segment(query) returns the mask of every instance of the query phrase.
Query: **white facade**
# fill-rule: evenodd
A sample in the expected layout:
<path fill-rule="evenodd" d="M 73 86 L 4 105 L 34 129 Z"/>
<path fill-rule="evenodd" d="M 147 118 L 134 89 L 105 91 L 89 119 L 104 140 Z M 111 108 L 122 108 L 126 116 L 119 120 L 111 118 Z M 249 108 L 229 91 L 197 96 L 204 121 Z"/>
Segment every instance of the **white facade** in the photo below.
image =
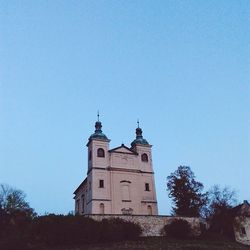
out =
<path fill-rule="evenodd" d="M 240 243 L 247 245 L 250 245 L 250 205 L 247 201 L 243 201 L 245 202 L 233 209 L 236 210 L 236 214 L 234 226 L 235 239 Z"/>
<path fill-rule="evenodd" d="M 95 133 L 90 136 L 87 146 L 88 148 L 88 167 L 87 176 L 74 193 L 75 195 L 75 213 L 80 214 L 124 214 L 147 215 L 158 215 L 157 202 L 155 188 L 154 175 L 152 161 L 151 146 L 142 136 L 142 130 L 138 127 L 136 130 L 136 138 L 131 144 L 130 149 L 123 144 L 116 148 L 109 150 L 109 144 L 110 140 L 102 133 L 101 126 L 101 122 L 97 121 L 95 126 L 96 128 Z"/>

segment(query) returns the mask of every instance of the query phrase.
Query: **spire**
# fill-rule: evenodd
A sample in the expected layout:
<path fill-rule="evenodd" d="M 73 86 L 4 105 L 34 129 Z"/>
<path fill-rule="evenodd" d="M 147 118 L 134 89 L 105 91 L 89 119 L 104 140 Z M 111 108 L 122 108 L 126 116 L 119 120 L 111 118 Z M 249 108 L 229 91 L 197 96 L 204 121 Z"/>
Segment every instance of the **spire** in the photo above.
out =
<path fill-rule="evenodd" d="M 97 132 L 102 133 L 101 127 L 102 129 L 102 123 L 99 121 L 98 120 L 95 124 L 95 133 L 99 133 Z"/>
<path fill-rule="evenodd" d="M 137 144 L 145 145 L 149 145 L 149 144 L 146 139 L 143 138 L 142 133 L 142 129 L 140 128 L 139 119 L 137 121 L 137 125 L 138 125 L 136 129 L 136 138 L 131 144 L 132 147 L 136 145 Z"/>
<path fill-rule="evenodd" d="M 95 133 L 102 133 L 101 127 L 102 129 L 102 124 L 99 119 L 100 114 L 99 113 L 99 109 L 97 112 L 97 120 L 95 124 Z"/>
<path fill-rule="evenodd" d="M 95 123 L 95 132 L 89 137 L 89 141 L 90 140 L 95 138 L 96 139 L 108 140 L 107 136 L 103 133 L 102 132 L 102 124 L 100 120 L 99 119 L 99 110 L 97 113 L 97 121 Z"/>
<path fill-rule="evenodd" d="M 142 133 L 142 129 L 139 127 L 137 127 L 136 130 L 136 139 L 143 138 Z"/>

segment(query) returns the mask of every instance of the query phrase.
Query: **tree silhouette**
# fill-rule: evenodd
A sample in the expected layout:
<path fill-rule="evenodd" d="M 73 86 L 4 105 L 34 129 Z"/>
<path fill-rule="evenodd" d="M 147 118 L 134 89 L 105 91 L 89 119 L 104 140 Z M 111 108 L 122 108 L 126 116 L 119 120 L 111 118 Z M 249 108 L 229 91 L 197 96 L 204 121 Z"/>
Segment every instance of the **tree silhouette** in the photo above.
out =
<path fill-rule="evenodd" d="M 203 188 L 203 184 L 195 180 L 195 175 L 188 166 L 179 166 L 175 172 L 170 174 L 167 178 L 167 189 L 169 192 L 169 197 L 173 199 L 174 205 L 172 208 L 174 215 L 181 216 L 200 216 L 202 207 L 207 204 L 207 193 L 202 193 Z"/>
<path fill-rule="evenodd" d="M 30 216 L 34 216 L 35 214 L 33 210 L 26 201 L 25 199 L 26 197 L 25 193 L 21 190 L 13 188 L 8 185 L 4 184 L 0 184 L 0 210 L 1 210 L 8 214 L 11 214 L 19 212 L 25 213 Z"/>
<path fill-rule="evenodd" d="M 224 236 L 226 237 L 233 238 L 234 236 L 233 229 L 234 217 L 234 213 L 233 208 L 236 204 L 237 203 L 236 196 L 236 192 L 228 187 L 220 188 L 217 184 L 210 189 L 209 194 L 209 203 L 207 209 L 207 219 L 209 223 L 210 227 L 210 231 Z"/>

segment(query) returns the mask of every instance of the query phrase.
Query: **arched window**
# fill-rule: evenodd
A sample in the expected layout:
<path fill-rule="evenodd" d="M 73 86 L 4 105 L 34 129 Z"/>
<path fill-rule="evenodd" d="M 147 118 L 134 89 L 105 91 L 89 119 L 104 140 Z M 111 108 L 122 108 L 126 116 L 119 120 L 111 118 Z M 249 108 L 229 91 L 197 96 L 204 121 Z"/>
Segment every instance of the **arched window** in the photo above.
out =
<path fill-rule="evenodd" d="M 104 214 L 104 204 L 102 203 L 100 203 L 100 214 Z"/>
<path fill-rule="evenodd" d="M 147 209 L 148 215 L 152 215 L 152 208 L 149 204 L 147 207 Z"/>
<path fill-rule="evenodd" d="M 98 148 L 97 153 L 97 157 L 105 157 L 105 154 L 104 149 L 100 148 Z"/>
<path fill-rule="evenodd" d="M 76 205 L 75 203 L 76 207 L 76 214 L 79 214 L 80 210 L 80 201 L 78 198 L 76 201 Z"/>
<path fill-rule="evenodd" d="M 141 156 L 141 160 L 144 162 L 148 162 L 148 155 L 145 153 L 144 152 Z"/>
<path fill-rule="evenodd" d="M 82 200 L 82 213 L 86 212 L 85 211 L 85 196 L 83 195 L 81 196 Z"/>

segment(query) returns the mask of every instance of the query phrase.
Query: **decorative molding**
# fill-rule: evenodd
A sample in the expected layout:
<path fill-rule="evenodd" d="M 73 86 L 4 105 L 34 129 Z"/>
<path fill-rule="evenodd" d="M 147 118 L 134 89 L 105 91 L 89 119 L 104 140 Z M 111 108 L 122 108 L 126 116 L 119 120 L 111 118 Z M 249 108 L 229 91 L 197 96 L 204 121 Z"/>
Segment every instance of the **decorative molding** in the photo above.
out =
<path fill-rule="evenodd" d="M 111 199 L 92 199 L 88 201 L 87 204 L 87 205 L 92 201 L 111 201 Z"/>
<path fill-rule="evenodd" d="M 141 201 L 141 203 L 153 203 L 157 204 L 157 201 L 151 201 L 147 200 L 149 201 L 144 200 L 146 201 Z"/>
<path fill-rule="evenodd" d="M 77 188 L 74 192 L 73 194 L 75 194 L 76 196 L 76 194 L 83 185 L 84 187 L 84 183 L 85 185 L 87 181 L 87 176 L 84 180 Z"/>
<path fill-rule="evenodd" d="M 107 168 L 97 167 L 93 167 L 89 169 L 87 173 L 88 175 L 93 169 L 100 170 L 107 170 Z"/>
<path fill-rule="evenodd" d="M 130 154 L 131 155 L 137 155 L 139 154 L 135 151 L 129 148 L 123 144 L 121 146 L 114 148 L 108 151 L 108 152 L 113 153 Z M 121 148 L 124 148 L 128 150 L 130 152 L 123 152 L 115 151 Z"/>
<path fill-rule="evenodd" d="M 154 174 L 154 172 L 149 171 L 145 171 L 133 169 L 120 168 L 108 167 L 107 170 L 110 171 L 115 171 L 128 172 L 139 173 Z"/>
<path fill-rule="evenodd" d="M 120 181 L 120 183 L 130 183 L 132 182 L 127 180 L 124 180 Z"/>

